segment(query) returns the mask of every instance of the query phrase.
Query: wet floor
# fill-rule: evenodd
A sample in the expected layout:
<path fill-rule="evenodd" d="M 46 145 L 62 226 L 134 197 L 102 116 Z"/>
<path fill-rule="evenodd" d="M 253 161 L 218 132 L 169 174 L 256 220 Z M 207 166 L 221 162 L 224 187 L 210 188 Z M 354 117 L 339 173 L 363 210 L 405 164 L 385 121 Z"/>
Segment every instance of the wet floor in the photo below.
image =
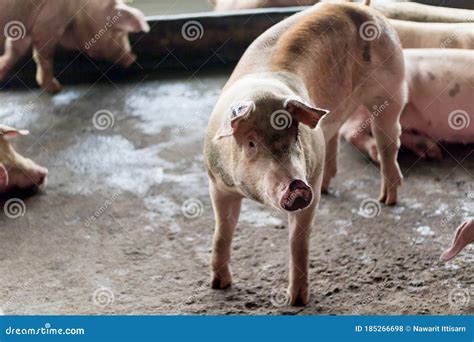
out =
<path fill-rule="evenodd" d="M 62 93 L 53 97 L 36 90 L 3 90 L 0 122 L 31 130 L 31 136 L 15 139 L 17 150 L 50 169 L 49 183 L 44 193 L 24 200 L 26 210 L 17 219 L 0 215 L 0 311 L 6 314 L 354 314 L 474 314 L 474 297 L 473 246 L 469 247 L 454 262 L 442 263 L 438 259 L 443 249 L 448 246 L 455 228 L 462 220 L 474 216 L 474 147 L 451 147 L 445 151 L 446 159 L 441 162 L 427 162 L 404 152 L 400 158 L 405 177 L 399 206 L 361 210 L 360 205 L 377 196 L 380 182 L 378 169 L 345 143 L 339 158 L 340 169 L 331 194 L 323 197 L 311 244 L 311 302 L 307 308 L 287 308 L 282 301 L 287 281 L 288 246 L 286 219 L 250 201 L 245 202 L 234 245 L 233 259 L 234 285 L 223 292 L 208 288 L 208 264 L 213 226 L 213 216 L 207 189 L 207 179 L 203 164 L 202 141 L 209 114 L 228 75 L 223 72 L 203 75 L 151 75 L 142 81 L 88 85 L 67 85 Z"/>

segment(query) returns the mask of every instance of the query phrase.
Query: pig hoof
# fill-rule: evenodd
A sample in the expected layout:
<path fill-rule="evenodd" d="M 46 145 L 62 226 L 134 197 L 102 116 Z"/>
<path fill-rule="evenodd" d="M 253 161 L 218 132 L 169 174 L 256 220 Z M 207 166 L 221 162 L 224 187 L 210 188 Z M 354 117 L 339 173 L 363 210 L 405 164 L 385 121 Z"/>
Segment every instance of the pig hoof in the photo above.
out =
<path fill-rule="evenodd" d="M 62 87 L 59 82 L 55 79 L 47 83 L 43 84 L 42 83 L 42 88 L 48 92 L 48 93 L 53 94 L 59 93 L 62 89 Z"/>
<path fill-rule="evenodd" d="M 232 282 L 232 278 L 230 274 L 224 275 L 226 274 L 221 274 L 213 273 L 211 279 L 211 288 L 214 289 L 224 289 L 229 288 Z"/>
<path fill-rule="evenodd" d="M 291 288 L 291 286 L 288 290 L 287 297 L 287 304 L 293 306 L 306 306 L 309 302 L 309 295 L 308 286 L 302 286 L 304 287 L 295 288 Z"/>
<path fill-rule="evenodd" d="M 436 145 L 437 146 L 432 146 L 427 152 L 426 154 L 429 159 L 438 160 L 442 160 L 443 156 L 441 149 Z"/>

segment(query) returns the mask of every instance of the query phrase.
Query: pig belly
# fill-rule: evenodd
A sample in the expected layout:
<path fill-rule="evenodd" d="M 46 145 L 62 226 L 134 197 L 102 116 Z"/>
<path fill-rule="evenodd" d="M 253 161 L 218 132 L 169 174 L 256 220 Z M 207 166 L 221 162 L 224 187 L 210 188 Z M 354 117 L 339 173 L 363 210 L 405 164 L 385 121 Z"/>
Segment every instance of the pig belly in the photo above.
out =
<path fill-rule="evenodd" d="M 413 130 L 431 137 L 437 141 L 452 143 L 474 143 L 474 104 L 473 97 L 474 71 L 472 67 L 474 62 L 474 51 L 470 50 L 444 49 L 415 49 L 404 51 L 406 60 L 410 95 L 410 100 L 402 114 L 401 121 L 402 127 L 406 130 Z"/>

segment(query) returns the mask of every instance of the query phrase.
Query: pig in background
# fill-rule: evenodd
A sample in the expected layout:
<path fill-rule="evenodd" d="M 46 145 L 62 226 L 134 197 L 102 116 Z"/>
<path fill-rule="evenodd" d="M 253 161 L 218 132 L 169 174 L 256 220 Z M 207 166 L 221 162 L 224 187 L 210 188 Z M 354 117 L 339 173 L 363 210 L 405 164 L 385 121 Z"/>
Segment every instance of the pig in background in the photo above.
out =
<path fill-rule="evenodd" d="M 400 120 L 402 127 L 401 143 L 403 148 L 411 151 L 421 158 L 441 159 L 443 155 L 442 151 L 438 143 L 474 144 L 474 104 L 472 100 L 472 86 L 471 82 L 474 78 L 474 72 L 470 67 L 474 60 L 474 51 L 457 49 L 408 49 L 404 51 L 407 74 L 407 82 L 409 89 L 409 100 L 402 113 Z M 346 122 L 341 129 L 341 133 L 345 139 L 360 151 L 369 155 L 374 162 L 378 162 L 378 153 L 375 140 L 372 134 L 370 123 L 377 112 L 357 111 Z"/>
<path fill-rule="evenodd" d="M 382 0 L 373 2 L 372 6 L 389 18 L 422 22 L 445 22 L 449 23 L 458 22 L 472 22 L 472 11 L 463 9 L 431 6 L 418 3 L 410 2 L 407 0 L 395 0 L 391 1 Z M 229 11 L 249 9 L 275 7 L 306 6 L 313 5 L 320 2 L 338 3 L 345 2 L 362 2 L 364 1 L 346 0 L 209 0 L 215 7 L 215 11 Z M 448 0 L 443 5 L 448 6 L 451 4 Z"/>
<path fill-rule="evenodd" d="M 14 190 L 31 190 L 42 189 L 46 184 L 47 177 L 48 173 L 47 169 L 38 165 L 30 159 L 24 157 L 15 151 L 8 139 L 13 137 L 26 135 L 30 132 L 26 130 L 21 130 L 5 125 L 0 125 L 0 194 L 4 194 Z"/>
<path fill-rule="evenodd" d="M 39 85 L 47 91 L 53 93 L 60 91 L 61 87 L 54 74 L 54 53 L 58 44 L 68 49 L 80 49 L 91 58 L 106 60 L 124 67 L 128 67 L 136 60 L 136 56 L 132 53 L 128 36 L 129 32 L 149 32 L 149 27 L 142 12 L 125 4 L 120 0 L 78 0 L 74 1 L 64 0 L 1 0 L 0 5 L 0 26 L 2 34 L 0 42 L 4 47 L 4 53 L 0 58 L 0 81 L 5 81 L 17 63 L 32 49 L 37 68 L 36 78 Z"/>

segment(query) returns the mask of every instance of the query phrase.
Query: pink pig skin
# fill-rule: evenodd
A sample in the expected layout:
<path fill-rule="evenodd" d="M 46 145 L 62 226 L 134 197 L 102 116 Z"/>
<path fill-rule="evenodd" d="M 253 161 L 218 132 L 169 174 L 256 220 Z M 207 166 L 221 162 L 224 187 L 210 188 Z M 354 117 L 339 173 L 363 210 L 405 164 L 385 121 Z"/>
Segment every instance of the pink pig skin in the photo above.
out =
<path fill-rule="evenodd" d="M 459 226 L 454 237 L 451 247 L 447 250 L 441 255 L 441 260 L 445 261 L 449 261 L 455 257 L 469 244 L 474 242 L 474 220 L 470 220 L 465 222 Z"/>
<path fill-rule="evenodd" d="M 403 130 L 401 138 L 402 147 L 412 151 L 420 157 L 438 159 L 443 156 L 437 142 L 451 143 L 474 143 L 474 101 L 472 101 L 472 87 L 474 76 L 472 65 L 474 61 L 474 51 L 470 50 L 450 49 L 406 49 L 404 53 L 406 61 L 407 79 L 409 90 L 409 101 L 403 111 L 400 119 Z M 341 133 L 350 143 L 363 152 L 368 153 L 374 161 L 378 162 L 378 154 L 374 138 L 371 136 L 370 113 L 359 111 L 350 118 L 341 129 Z"/>
<path fill-rule="evenodd" d="M 31 160 L 22 156 L 15 151 L 7 139 L 9 137 L 28 134 L 28 131 L 24 130 L 18 130 L 12 127 L 0 125 L 0 193 L 4 193 L 14 189 L 20 189 L 42 188 L 46 185 L 46 181 L 48 173 L 47 169 L 38 165 Z"/>
<path fill-rule="evenodd" d="M 53 59 L 56 46 L 60 43 L 67 48 L 76 48 L 81 49 L 92 58 L 104 59 L 120 65 L 126 67 L 135 62 L 136 56 L 132 53 L 128 37 L 129 32 L 149 31 L 149 27 L 140 11 L 124 4 L 121 0 L 26 0 L 1 0 L 0 5 L 0 26 L 2 34 L 1 42 L 4 46 L 4 54 L 0 58 L 0 80 L 5 80 L 19 60 L 25 56 L 32 46 L 34 59 L 37 65 L 37 81 L 40 86 L 52 93 L 58 92 L 62 88 L 54 76 L 54 70 Z M 92 39 L 97 40 L 91 44 Z"/>

